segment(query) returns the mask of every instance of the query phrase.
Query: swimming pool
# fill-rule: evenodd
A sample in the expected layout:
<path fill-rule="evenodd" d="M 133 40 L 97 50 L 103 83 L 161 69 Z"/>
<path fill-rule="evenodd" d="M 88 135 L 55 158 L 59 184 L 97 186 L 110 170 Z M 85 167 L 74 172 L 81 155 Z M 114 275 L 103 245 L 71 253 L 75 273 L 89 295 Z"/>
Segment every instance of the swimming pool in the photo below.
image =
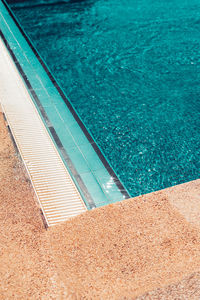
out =
<path fill-rule="evenodd" d="M 200 163 L 199 157 L 200 147 L 199 135 L 200 115 L 200 54 L 199 50 L 200 10 L 200 5 L 198 0 L 184 1 L 177 0 L 165 2 L 144 0 L 137 1 L 109 0 L 96 1 L 92 0 L 79 1 L 8 1 L 26 32 L 31 38 L 39 52 L 55 76 L 90 131 L 132 196 L 150 192 L 198 178 Z"/>

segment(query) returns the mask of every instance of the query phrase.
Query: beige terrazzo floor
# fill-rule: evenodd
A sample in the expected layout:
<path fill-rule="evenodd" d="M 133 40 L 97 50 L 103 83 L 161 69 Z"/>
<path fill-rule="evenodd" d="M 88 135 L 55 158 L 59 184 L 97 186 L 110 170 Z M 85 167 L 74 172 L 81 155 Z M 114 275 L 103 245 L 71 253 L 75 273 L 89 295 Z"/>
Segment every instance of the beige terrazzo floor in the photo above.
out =
<path fill-rule="evenodd" d="M 22 164 L 15 153 L 4 123 L 2 115 L 0 115 L 0 274 L 0 299 L 138 299 L 182 299 L 200 299 L 200 180 L 195 181 L 158 192 L 136 198 L 93 210 L 55 227 L 45 230 L 41 218 L 37 202 Z"/>

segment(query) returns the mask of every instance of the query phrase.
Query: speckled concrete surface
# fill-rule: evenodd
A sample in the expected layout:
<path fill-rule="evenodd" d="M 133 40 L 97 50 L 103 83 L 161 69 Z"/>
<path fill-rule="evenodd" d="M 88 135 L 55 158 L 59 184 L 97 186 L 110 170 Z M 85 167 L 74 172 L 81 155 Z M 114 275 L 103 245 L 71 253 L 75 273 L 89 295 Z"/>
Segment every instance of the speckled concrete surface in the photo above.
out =
<path fill-rule="evenodd" d="M 46 231 L 41 220 L 39 209 L 28 179 L 18 158 L 15 153 L 1 115 L 0 116 L 0 257 L 0 299 L 123 299 L 200 299 L 200 225 L 199 221 L 200 207 L 200 180 L 195 181 L 164 190 L 93 210 Z"/>
<path fill-rule="evenodd" d="M 192 273 L 192 274 L 176 283 L 172 284 L 169 285 L 162 288 L 159 288 L 152 291 L 148 292 L 143 295 L 136 298 L 138 300 L 173 300 L 177 299 L 181 300 L 182 299 L 186 299 L 199 300 L 200 298 L 200 272 L 195 272 L 197 273 Z"/>
<path fill-rule="evenodd" d="M 167 285 L 182 279 L 200 268 L 200 235 L 199 228 L 187 222 L 183 215 L 172 205 L 166 192 L 161 190 L 160 192 L 154 193 L 91 211 L 59 226 L 52 229 L 52 245 L 57 265 L 63 281 L 69 283 L 72 291 L 84 296 L 88 299 L 96 297 L 99 299 L 121 299 L 121 297 L 136 297 L 150 290 Z M 200 187 L 200 181 L 195 183 Z"/>

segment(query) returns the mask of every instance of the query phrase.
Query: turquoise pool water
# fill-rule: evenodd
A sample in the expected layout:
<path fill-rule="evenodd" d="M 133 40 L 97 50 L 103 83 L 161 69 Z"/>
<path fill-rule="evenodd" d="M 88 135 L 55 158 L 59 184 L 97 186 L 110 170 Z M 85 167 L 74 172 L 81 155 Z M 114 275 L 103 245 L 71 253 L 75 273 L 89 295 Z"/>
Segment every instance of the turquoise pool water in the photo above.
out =
<path fill-rule="evenodd" d="M 114 0 L 86 1 L 9 1 L 13 10 L 20 22 L 75 107 L 86 125 L 104 152 L 120 178 L 132 196 L 153 191 L 198 178 L 200 163 L 199 157 L 200 151 L 200 40 L 200 4 L 198 0 L 151 1 L 147 0 L 134 1 L 130 0 Z"/>

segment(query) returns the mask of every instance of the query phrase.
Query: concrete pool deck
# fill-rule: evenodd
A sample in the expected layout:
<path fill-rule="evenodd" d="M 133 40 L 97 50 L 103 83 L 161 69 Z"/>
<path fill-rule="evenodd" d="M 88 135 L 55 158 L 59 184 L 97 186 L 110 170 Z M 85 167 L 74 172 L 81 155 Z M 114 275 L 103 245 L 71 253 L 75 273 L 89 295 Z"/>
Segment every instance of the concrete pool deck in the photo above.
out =
<path fill-rule="evenodd" d="M 70 220 L 46 230 L 43 225 L 39 207 L 23 165 L 16 154 L 1 114 L 0 115 L 0 218 L 1 223 L 0 232 L 0 274 L 1 278 L 0 289 L 0 299 L 7 299 L 200 299 L 200 180 L 198 180 L 132 199 L 126 200 L 87 212 Z"/>

